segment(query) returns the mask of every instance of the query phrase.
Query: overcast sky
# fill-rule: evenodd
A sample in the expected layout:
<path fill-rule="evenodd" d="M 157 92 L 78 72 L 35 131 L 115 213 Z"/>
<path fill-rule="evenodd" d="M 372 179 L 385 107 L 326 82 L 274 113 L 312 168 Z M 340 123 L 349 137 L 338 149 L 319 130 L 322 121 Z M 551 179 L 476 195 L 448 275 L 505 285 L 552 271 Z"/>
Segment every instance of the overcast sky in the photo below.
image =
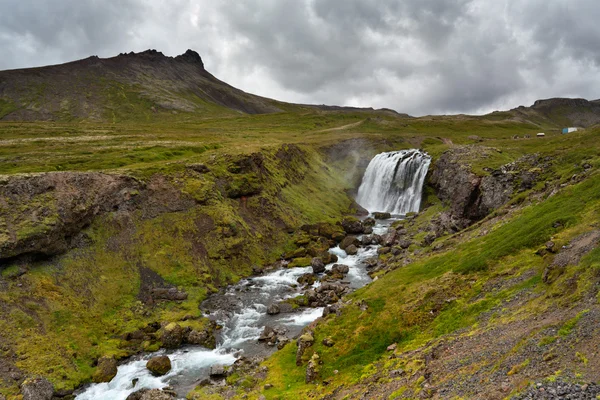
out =
<path fill-rule="evenodd" d="M 291 102 L 381 107 L 391 108 L 414 115 L 449 113 L 480 113 L 532 104 L 537 98 L 560 97 L 600 98 L 600 0 L 202 0 L 0 0 L 0 70 L 60 63 L 95 55 L 110 57 L 122 52 L 156 49 L 168 55 L 177 55 L 190 48 L 200 52 L 207 70 L 219 78 L 248 92 Z"/>

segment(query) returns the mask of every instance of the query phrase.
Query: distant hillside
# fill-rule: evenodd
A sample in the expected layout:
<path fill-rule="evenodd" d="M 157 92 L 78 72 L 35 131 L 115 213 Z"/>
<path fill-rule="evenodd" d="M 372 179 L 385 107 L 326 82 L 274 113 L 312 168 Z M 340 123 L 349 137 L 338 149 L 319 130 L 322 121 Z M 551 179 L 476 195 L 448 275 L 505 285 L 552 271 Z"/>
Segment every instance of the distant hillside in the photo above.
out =
<path fill-rule="evenodd" d="M 180 113 L 193 117 L 220 116 L 242 114 L 265 114 L 286 111 L 314 110 L 344 112 L 364 111 L 409 117 L 389 109 L 375 110 L 368 108 L 291 104 L 247 93 L 216 78 L 207 71 L 199 54 L 191 49 L 176 57 L 166 56 L 154 49 L 138 53 L 128 53 L 105 59 L 95 56 L 64 64 L 34 68 L 0 71 L 0 120 L 29 121 L 59 120 L 128 121 L 151 120 Z"/>
<path fill-rule="evenodd" d="M 542 127 L 547 126 L 564 127 L 569 126 L 584 127 L 589 127 L 600 123 L 600 100 L 589 101 L 585 99 L 577 98 L 552 98 L 550 99 L 537 100 L 531 107 L 520 106 L 509 111 L 497 111 L 490 114 L 486 117 L 499 118 L 506 118 L 521 121 L 534 123 Z"/>
<path fill-rule="evenodd" d="M 115 57 L 103 59 L 95 56 L 65 64 L 36 68 L 0 71 L 0 120 L 47 120 L 90 119 L 94 120 L 131 119 L 150 113 L 169 112 L 238 112 L 252 114 L 270 113 L 281 111 L 272 100 L 246 93 L 219 80 L 204 69 L 204 65 L 199 54 L 190 49 L 178 57 L 168 57 L 154 50 L 149 50 L 139 53 L 121 54 Z"/>

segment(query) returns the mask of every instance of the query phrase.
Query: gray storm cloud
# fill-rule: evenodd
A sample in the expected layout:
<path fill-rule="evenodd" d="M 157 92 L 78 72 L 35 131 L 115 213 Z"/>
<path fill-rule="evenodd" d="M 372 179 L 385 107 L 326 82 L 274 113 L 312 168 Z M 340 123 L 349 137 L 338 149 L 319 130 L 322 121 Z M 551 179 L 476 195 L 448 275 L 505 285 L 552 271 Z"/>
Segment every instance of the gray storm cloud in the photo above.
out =
<path fill-rule="evenodd" d="M 153 48 L 170 55 L 180 54 L 188 48 L 195 49 L 202 55 L 208 70 L 221 79 L 246 91 L 291 102 L 386 107 L 416 115 L 447 113 L 480 113 L 530 104 L 538 98 L 561 96 L 595 98 L 600 97 L 600 2 L 592 0 L 225 0 L 217 2 L 206 0 L 128 0 L 110 1 L 88 0 L 0 0 L 0 69 L 19 68 L 65 62 L 95 54 L 103 57 Z"/>

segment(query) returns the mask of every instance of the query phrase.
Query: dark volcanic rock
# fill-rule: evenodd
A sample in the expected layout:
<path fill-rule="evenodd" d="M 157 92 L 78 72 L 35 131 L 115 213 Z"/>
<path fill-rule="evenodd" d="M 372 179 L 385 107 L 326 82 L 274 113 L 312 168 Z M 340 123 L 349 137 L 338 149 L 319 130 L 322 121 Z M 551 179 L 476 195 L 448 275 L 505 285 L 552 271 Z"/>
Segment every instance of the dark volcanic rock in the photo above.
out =
<path fill-rule="evenodd" d="M 318 257 L 314 257 L 311 261 L 311 266 L 313 270 L 313 273 L 316 274 L 321 273 L 325 271 L 325 264 L 324 264 L 322 259 Z"/>
<path fill-rule="evenodd" d="M 350 245 L 359 246 L 360 246 L 361 242 L 354 236 L 346 236 L 340 243 L 339 245 L 342 250 L 344 250 L 350 246 Z"/>
<path fill-rule="evenodd" d="M 351 217 L 347 217 L 342 220 L 342 227 L 346 233 L 351 234 L 359 234 L 363 233 L 364 229 L 364 228 L 360 220 Z"/>
<path fill-rule="evenodd" d="M 539 173 L 534 171 L 542 169 L 546 166 L 541 165 L 537 155 L 527 155 L 516 161 L 505 165 L 486 176 L 479 176 L 473 172 L 470 162 L 477 159 L 486 158 L 498 150 L 478 145 L 456 147 L 448 150 L 436 161 L 430 182 L 437 191 L 438 197 L 450 206 L 452 215 L 461 221 L 456 221 L 460 227 L 464 227 L 473 221 L 479 220 L 487 215 L 492 211 L 506 203 L 517 190 L 525 190 L 532 187 Z"/>

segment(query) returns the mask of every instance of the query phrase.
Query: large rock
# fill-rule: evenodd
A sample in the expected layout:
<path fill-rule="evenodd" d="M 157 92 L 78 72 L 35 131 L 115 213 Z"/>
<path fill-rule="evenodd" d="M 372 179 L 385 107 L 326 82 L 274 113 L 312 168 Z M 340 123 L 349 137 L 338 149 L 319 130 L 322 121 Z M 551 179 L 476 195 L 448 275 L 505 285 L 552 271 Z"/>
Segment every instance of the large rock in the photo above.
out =
<path fill-rule="evenodd" d="M 198 331 L 194 329 L 190 330 L 185 340 L 189 344 L 196 345 L 200 345 L 209 348 L 214 348 L 216 343 L 215 337 L 210 328 Z"/>
<path fill-rule="evenodd" d="M 363 233 L 364 229 L 364 228 L 360 220 L 357 219 L 352 217 L 347 217 L 342 220 L 342 221 L 341 225 L 345 232 L 349 234 L 359 234 Z"/>
<path fill-rule="evenodd" d="M 436 190 L 439 198 L 450 206 L 451 214 L 459 220 L 454 222 L 463 227 L 486 216 L 493 210 L 508 202 L 515 191 L 530 189 L 534 184 L 539 174 L 547 165 L 541 164 L 537 155 L 527 155 L 514 162 L 505 165 L 496 170 L 492 170 L 487 176 L 481 176 L 473 172 L 471 163 L 491 156 L 498 151 L 492 148 L 476 145 L 454 147 L 448 150 L 436 161 L 430 181 Z"/>
<path fill-rule="evenodd" d="M 280 307 L 276 304 L 272 304 L 267 307 L 267 314 L 270 315 L 276 315 L 280 313 L 281 312 Z"/>
<path fill-rule="evenodd" d="M 21 385 L 21 393 L 23 397 L 23 400 L 51 400 L 54 393 L 54 389 L 52 384 L 44 378 L 38 377 L 36 378 L 29 378 L 24 381 Z"/>
<path fill-rule="evenodd" d="M 172 369 L 171 362 L 168 356 L 157 356 L 152 358 L 147 362 L 146 367 L 153 375 L 158 376 L 162 376 L 166 374 Z"/>
<path fill-rule="evenodd" d="M 343 250 L 344 250 L 351 245 L 358 246 L 356 247 L 360 246 L 361 242 L 354 236 L 347 236 L 340 242 L 339 247 Z"/>
<path fill-rule="evenodd" d="M 349 255 L 356 255 L 358 251 L 358 247 L 353 244 L 349 246 L 345 249 L 345 252 Z"/>
<path fill-rule="evenodd" d="M 311 261 L 311 266 L 313 270 L 313 273 L 316 274 L 321 273 L 325 271 L 325 264 L 324 264 L 322 259 L 318 257 L 314 257 Z"/>
<path fill-rule="evenodd" d="M 170 323 L 163 328 L 163 331 L 161 336 L 161 340 L 163 347 L 168 348 L 178 348 L 183 344 L 184 340 L 185 332 L 183 328 L 178 324 L 174 323 Z"/>
<path fill-rule="evenodd" d="M 349 267 L 348 265 L 340 264 L 335 264 L 332 266 L 332 270 L 331 270 L 333 274 L 340 274 L 344 275 L 348 273 L 349 271 Z"/>
<path fill-rule="evenodd" d="M 98 383 L 109 382 L 116 376 L 117 372 L 117 361 L 112 357 L 104 356 L 99 359 L 97 365 L 96 369 L 92 377 L 93 382 Z"/>
<path fill-rule="evenodd" d="M 391 219 L 391 214 L 388 212 L 374 212 L 373 215 L 374 219 L 379 220 Z"/>
<path fill-rule="evenodd" d="M 142 389 L 130 394 L 125 400 L 172 400 L 177 398 L 175 392 L 171 390 L 149 389 Z"/>

